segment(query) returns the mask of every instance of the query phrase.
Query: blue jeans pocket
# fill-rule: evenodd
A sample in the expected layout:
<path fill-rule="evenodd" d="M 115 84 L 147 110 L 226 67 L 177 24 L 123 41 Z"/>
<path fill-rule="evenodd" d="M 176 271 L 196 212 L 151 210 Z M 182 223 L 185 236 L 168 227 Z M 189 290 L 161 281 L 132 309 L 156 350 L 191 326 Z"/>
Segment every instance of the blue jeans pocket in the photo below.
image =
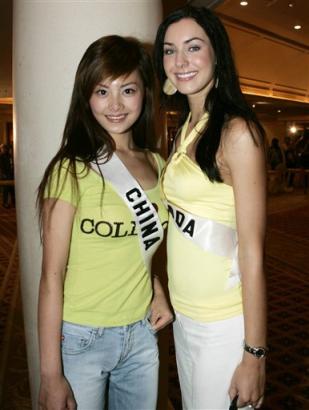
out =
<path fill-rule="evenodd" d="M 151 334 L 157 338 L 157 330 L 154 330 L 152 326 L 148 317 L 147 316 L 144 320 L 145 325 L 147 329 L 148 329 Z"/>
<path fill-rule="evenodd" d="M 95 340 L 96 330 L 95 328 L 80 325 L 66 322 L 63 322 L 62 329 L 62 353 L 69 355 L 77 355 L 82 353 L 90 349 Z"/>

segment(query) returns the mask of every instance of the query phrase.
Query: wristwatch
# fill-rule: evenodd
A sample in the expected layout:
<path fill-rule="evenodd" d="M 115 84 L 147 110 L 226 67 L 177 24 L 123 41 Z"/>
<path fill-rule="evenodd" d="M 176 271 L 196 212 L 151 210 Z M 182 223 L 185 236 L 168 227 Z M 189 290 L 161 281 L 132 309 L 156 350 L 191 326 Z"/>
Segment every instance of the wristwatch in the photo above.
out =
<path fill-rule="evenodd" d="M 253 355 L 257 358 L 259 359 L 265 357 L 266 357 L 267 353 L 269 349 L 268 348 L 259 346 L 257 347 L 250 346 L 244 342 L 244 350 L 249 353 Z"/>

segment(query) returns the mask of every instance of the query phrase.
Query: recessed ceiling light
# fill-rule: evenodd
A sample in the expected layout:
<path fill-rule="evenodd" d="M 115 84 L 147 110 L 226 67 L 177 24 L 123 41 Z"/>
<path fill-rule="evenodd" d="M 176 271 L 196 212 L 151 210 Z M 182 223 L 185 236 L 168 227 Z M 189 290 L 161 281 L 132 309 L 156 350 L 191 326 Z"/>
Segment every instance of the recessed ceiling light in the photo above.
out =
<path fill-rule="evenodd" d="M 294 125 L 290 127 L 290 132 L 294 134 L 297 132 L 297 129 L 295 125 Z"/>
<path fill-rule="evenodd" d="M 300 25 L 294 25 L 294 29 L 297 30 L 299 30 L 303 27 Z"/>
<path fill-rule="evenodd" d="M 281 113 L 281 109 L 279 109 L 278 108 L 277 113 Z"/>
<path fill-rule="evenodd" d="M 243 6 L 247 6 L 248 5 L 248 1 L 240 1 L 240 5 Z"/>
<path fill-rule="evenodd" d="M 256 105 L 254 104 L 252 104 L 252 106 L 254 109 Z"/>
<path fill-rule="evenodd" d="M 288 5 L 291 9 L 294 5 L 291 1 Z"/>

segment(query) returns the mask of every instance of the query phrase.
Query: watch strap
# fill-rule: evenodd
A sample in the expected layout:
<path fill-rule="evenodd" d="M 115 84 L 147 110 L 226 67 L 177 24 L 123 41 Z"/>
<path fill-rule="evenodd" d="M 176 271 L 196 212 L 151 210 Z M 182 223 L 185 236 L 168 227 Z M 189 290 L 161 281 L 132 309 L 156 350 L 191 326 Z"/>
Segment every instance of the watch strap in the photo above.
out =
<path fill-rule="evenodd" d="M 257 358 L 259 359 L 265 357 L 266 357 L 267 354 L 269 349 L 267 347 L 259 346 L 251 346 L 244 342 L 244 350 L 249 353 L 253 355 Z"/>

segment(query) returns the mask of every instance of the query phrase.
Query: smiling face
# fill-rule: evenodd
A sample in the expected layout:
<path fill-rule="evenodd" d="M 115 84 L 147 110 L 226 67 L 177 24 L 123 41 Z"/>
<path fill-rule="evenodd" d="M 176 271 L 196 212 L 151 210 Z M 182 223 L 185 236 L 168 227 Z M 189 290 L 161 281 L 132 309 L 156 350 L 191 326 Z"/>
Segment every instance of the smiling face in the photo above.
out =
<path fill-rule="evenodd" d="M 215 54 L 209 39 L 202 27 L 190 18 L 185 18 L 170 25 L 166 32 L 164 40 L 164 51 L 163 64 L 166 75 L 176 87 L 180 93 L 187 95 L 189 99 L 199 97 L 204 102 L 209 90 L 214 86 Z"/>
<path fill-rule="evenodd" d="M 100 83 L 96 85 L 90 98 L 89 102 L 92 113 L 98 122 L 114 139 L 120 136 L 132 136 L 132 127 L 139 117 L 143 108 L 144 92 L 144 88 L 142 80 L 137 70 L 134 70 L 131 74 L 113 79 L 103 79 Z"/>

